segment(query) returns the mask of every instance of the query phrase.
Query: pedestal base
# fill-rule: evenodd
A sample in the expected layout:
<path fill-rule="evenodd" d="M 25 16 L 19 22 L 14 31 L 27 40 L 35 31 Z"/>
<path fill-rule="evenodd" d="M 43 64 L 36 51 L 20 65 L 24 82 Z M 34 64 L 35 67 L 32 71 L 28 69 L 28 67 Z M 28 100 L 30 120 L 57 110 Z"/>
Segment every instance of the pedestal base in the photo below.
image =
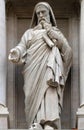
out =
<path fill-rule="evenodd" d="M 0 104 L 0 130 L 2 128 L 7 129 L 8 127 L 8 120 L 7 120 L 9 113 L 7 107 L 3 106 L 5 105 Z"/>
<path fill-rule="evenodd" d="M 78 109 L 77 114 L 77 124 L 78 130 L 84 130 L 84 107 L 82 107 Z"/>

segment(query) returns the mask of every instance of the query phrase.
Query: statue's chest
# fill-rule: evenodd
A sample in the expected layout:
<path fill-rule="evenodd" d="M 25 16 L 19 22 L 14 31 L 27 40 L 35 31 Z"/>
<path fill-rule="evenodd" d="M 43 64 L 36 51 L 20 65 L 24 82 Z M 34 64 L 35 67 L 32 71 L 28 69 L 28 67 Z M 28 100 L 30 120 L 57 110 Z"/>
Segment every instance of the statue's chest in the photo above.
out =
<path fill-rule="evenodd" d="M 33 48 L 34 47 L 35 48 L 39 46 L 44 44 L 43 35 L 46 34 L 46 30 L 45 29 L 42 29 L 38 30 L 32 31 L 32 36 L 31 41 L 30 39 L 27 43 L 28 48 L 27 46 L 28 50 L 29 48 Z"/>
<path fill-rule="evenodd" d="M 37 30 L 33 31 L 33 34 L 36 39 L 38 39 L 42 38 L 43 34 L 46 34 L 46 30 L 44 29 L 39 29 L 41 30 Z"/>

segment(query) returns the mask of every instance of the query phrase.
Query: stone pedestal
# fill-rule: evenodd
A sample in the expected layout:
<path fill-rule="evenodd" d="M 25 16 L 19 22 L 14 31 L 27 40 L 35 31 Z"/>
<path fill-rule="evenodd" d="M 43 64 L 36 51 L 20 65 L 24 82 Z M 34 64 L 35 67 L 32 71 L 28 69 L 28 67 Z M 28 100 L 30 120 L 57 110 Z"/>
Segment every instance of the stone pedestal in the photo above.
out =
<path fill-rule="evenodd" d="M 78 130 L 84 130 L 84 107 L 80 108 L 79 107 L 77 114 L 77 124 Z"/>
<path fill-rule="evenodd" d="M 8 124 L 7 120 L 9 113 L 7 107 L 4 106 L 0 104 L 0 129 L 7 129 L 8 128 Z"/>
<path fill-rule="evenodd" d="M 80 54 L 80 59 L 79 57 L 80 61 L 80 107 L 77 112 L 77 120 L 78 130 L 84 130 L 84 0 L 80 0 L 81 9 L 80 20 L 80 52 L 79 50 Z"/>

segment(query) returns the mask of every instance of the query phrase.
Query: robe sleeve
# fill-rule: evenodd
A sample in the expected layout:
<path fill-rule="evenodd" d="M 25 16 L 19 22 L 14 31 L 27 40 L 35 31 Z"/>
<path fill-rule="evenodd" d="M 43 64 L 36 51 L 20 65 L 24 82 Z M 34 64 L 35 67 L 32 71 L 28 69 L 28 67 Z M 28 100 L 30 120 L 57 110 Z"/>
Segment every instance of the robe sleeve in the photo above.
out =
<path fill-rule="evenodd" d="M 20 57 L 18 63 L 18 64 L 22 64 L 26 62 L 27 50 L 30 46 L 30 42 L 32 38 L 33 34 L 32 36 L 32 29 L 30 29 L 26 31 L 23 35 L 20 42 L 15 48 L 16 49 L 18 49 L 20 53 Z"/>
<path fill-rule="evenodd" d="M 68 43 L 66 39 L 64 39 L 64 41 L 62 42 L 64 42 L 61 49 L 61 55 L 63 60 L 65 71 L 65 80 L 67 78 L 70 68 L 72 64 L 72 50 Z"/>
<path fill-rule="evenodd" d="M 65 74 L 65 78 L 66 80 L 71 66 L 72 64 L 72 50 L 67 40 L 61 32 L 59 30 L 59 37 L 58 42 L 62 43 L 61 44 L 61 46 L 60 51 L 61 55 L 64 65 Z"/>
<path fill-rule="evenodd" d="M 72 50 L 67 40 L 60 30 L 58 28 L 54 28 L 49 32 L 48 33 L 48 34 L 52 40 L 55 39 L 56 39 L 56 45 L 58 48 L 60 52 L 62 59 L 62 60 L 64 64 L 65 72 L 65 78 L 66 76 L 65 80 L 67 78 L 68 74 L 69 71 L 72 63 Z"/>

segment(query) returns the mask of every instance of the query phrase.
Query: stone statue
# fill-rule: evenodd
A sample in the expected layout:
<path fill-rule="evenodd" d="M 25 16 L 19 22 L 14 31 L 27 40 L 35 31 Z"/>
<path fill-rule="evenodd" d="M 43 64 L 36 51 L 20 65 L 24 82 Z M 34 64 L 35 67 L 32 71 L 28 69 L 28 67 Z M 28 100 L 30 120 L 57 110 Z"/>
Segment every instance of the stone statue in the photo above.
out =
<path fill-rule="evenodd" d="M 66 39 L 59 29 L 57 27 L 56 21 L 52 9 L 48 3 L 44 2 L 39 2 L 35 7 L 32 18 L 31 24 L 31 28 L 26 31 L 22 37 L 20 43 L 14 48 L 10 50 L 9 59 L 9 60 L 13 62 L 13 63 L 24 64 L 23 77 L 24 75 L 24 83 L 25 103 L 25 108 L 26 118 L 28 126 L 29 127 L 34 123 L 39 123 L 42 127 L 44 129 L 61 129 L 61 125 L 60 116 L 61 112 L 64 88 L 68 74 L 71 65 L 72 57 L 72 51 Z"/>

